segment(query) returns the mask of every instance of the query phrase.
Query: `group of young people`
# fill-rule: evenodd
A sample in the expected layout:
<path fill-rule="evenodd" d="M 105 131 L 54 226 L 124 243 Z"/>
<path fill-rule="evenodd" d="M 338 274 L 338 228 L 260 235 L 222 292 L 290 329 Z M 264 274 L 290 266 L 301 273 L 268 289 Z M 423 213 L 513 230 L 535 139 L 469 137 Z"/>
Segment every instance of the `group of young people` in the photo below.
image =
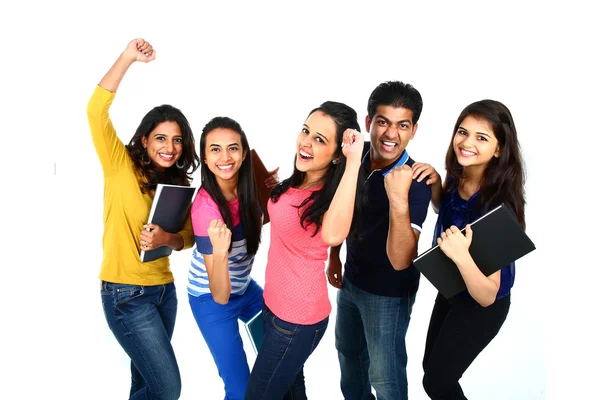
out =
<path fill-rule="evenodd" d="M 100 274 L 102 306 L 110 329 L 131 360 L 131 399 L 178 399 L 182 382 L 171 342 L 177 311 L 177 299 L 168 257 L 142 264 L 138 252 L 168 246 L 176 251 L 193 247 L 187 288 L 190 307 L 224 383 L 225 399 L 306 399 L 303 366 L 324 335 L 332 308 L 328 297 L 327 281 L 338 289 L 335 340 L 341 373 L 341 390 L 345 399 L 374 399 L 373 388 L 379 400 L 408 398 L 405 338 L 419 282 L 419 273 L 412 264 L 430 202 L 438 215 L 434 238 L 446 255 L 456 263 L 468 289 L 449 300 L 438 294 L 431 317 L 423 360 L 425 392 L 433 399 L 465 399 L 459 380 L 474 359 L 498 333 L 508 313 L 515 270 L 514 263 L 489 276 L 482 274 L 468 252 L 472 236 L 469 223 L 503 202 L 524 228 L 524 171 L 515 126 L 510 112 L 500 101 L 484 100 L 468 105 L 458 117 L 446 155 L 444 180 L 432 166 L 412 160 L 405 149 L 416 133 L 423 102 L 415 87 L 398 81 L 385 82 L 376 87 L 369 98 L 365 126 L 371 142 L 364 141 L 356 111 L 341 102 L 326 101 L 309 112 L 297 135 L 294 171 L 280 183 L 275 169 L 265 183 L 271 190 L 267 210 L 262 210 L 253 171 L 248 138 L 239 123 L 228 117 L 215 117 L 202 128 L 198 155 L 192 130 L 181 110 L 167 104 L 156 107 L 145 116 L 127 146 L 118 139 L 108 113 L 121 80 L 132 63 L 153 61 L 156 52 L 146 40 L 134 39 L 129 44 L 97 86 L 89 102 L 87 112 L 92 137 L 104 174 L 104 215 L 103 260 Z M 201 185 L 181 232 L 169 233 L 147 222 L 156 184 L 190 185 L 192 173 L 201 165 Z M 248 365 L 237 320 L 247 321 L 262 310 L 265 336 L 251 371 Z M 255 255 L 260 246 L 264 211 L 269 213 L 271 229 L 264 290 L 250 276 Z M 339 248 L 345 242 L 347 251 L 343 275 Z"/>

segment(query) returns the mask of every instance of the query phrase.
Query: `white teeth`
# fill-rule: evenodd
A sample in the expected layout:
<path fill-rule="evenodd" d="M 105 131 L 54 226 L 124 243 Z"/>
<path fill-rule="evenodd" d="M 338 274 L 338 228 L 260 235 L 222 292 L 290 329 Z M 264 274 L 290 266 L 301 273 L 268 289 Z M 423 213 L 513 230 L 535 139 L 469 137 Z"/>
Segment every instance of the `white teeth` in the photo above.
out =
<path fill-rule="evenodd" d="M 386 146 L 395 146 L 398 144 L 396 143 L 383 141 L 382 143 Z"/>
<path fill-rule="evenodd" d="M 464 149 L 461 149 L 461 153 L 465 156 L 473 156 L 477 154 L 474 152 L 468 151 Z"/>
<path fill-rule="evenodd" d="M 313 158 L 313 156 L 307 153 L 302 150 L 300 150 L 300 155 L 304 157 L 311 158 Z"/>
<path fill-rule="evenodd" d="M 173 155 L 163 154 L 164 153 L 159 153 L 160 156 L 164 158 L 169 158 L 169 159 L 174 157 Z"/>
<path fill-rule="evenodd" d="M 233 165 L 226 165 L 224 166 L 218 166 L 216 167 L 220 169 L 221 170 L 229 170 L 233 168 Z"/>

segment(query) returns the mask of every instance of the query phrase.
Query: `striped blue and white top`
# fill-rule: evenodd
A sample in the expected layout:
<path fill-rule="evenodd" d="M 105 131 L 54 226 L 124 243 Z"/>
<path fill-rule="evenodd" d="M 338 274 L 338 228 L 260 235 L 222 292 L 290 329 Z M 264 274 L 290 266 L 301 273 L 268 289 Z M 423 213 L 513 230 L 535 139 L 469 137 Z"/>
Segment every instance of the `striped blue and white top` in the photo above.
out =
<path fill-rule="evenodd" d="M 223 220 L 216 203 L 202 187 L 198 192 L 191 209 L 191 217 L 196 243 L 196 247 L 193 252 L 188 278 L 188 294 L 198 297 L 210 293 L 208 277 L 204 260 L 204 255 L 212 255 L 213 249 L 207 231 L 211 221 L 216 219 Z M 250 274 L 255 257 L 247 254 L 246 240 L 239 213 L 239 200 L 229 203 L 232 219 L 233 227 L 228 227 L 232 232 L 232 248 L 229 254 L 229 271 L 232 295 L 240 295 L 244 293 L 251 279 Z"/>

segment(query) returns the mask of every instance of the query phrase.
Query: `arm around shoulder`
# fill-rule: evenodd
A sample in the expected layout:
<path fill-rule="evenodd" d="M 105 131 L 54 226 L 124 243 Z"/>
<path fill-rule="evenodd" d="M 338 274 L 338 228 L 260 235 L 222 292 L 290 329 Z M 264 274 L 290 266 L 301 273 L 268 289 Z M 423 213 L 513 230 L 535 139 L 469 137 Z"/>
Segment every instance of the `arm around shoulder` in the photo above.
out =
<path fill-rule="evenodd" d="M 415 162 L 412 167 L 413 173 L 413 178 L 420 182 L 424 179 L 426 179 L 425 183 L 431 187 L 431 202 L 434 212 L 438 213 L 441 202 L 443 189 L 440 175 L 430 164 Z"/>

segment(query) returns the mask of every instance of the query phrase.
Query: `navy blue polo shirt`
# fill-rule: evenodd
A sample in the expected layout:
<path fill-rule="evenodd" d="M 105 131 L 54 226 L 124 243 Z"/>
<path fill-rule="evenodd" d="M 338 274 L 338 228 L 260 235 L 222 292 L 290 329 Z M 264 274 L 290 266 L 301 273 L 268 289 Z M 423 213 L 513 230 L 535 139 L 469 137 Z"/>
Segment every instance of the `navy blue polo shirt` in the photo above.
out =
<path fill-rule="evenodd" d="M 370 172 L 370 142 L 365 142 L 361 167 L 365 170 L 367 178 L 364 183 L 367 200 L 366 209 L 354 218 L 358 218 L 359 238 L 355 239 L 349 237 L 346 242 L 347 250 L 344 278 L 362 290 L 376 295 L 392 297 L 403 297 L 416 292 L 418 288 L 420 275 L 417 269 L 412 265 L 402 271 L 395 271 L 387 255 L 386 246 L 390 220 L 389 215 L 389 202 L 384 184 L 384 176 L 398 166 L 405 164 L 412 166 L 414 162 L 405 150 L 397 161 L 384 168 Z M 411 226 L 420 232 L 426 217 L 431 197 L 431 188 L 426 184 L 425 179 L 420 182 L 413 180 L 409 192 L 409 209 Z"/>

